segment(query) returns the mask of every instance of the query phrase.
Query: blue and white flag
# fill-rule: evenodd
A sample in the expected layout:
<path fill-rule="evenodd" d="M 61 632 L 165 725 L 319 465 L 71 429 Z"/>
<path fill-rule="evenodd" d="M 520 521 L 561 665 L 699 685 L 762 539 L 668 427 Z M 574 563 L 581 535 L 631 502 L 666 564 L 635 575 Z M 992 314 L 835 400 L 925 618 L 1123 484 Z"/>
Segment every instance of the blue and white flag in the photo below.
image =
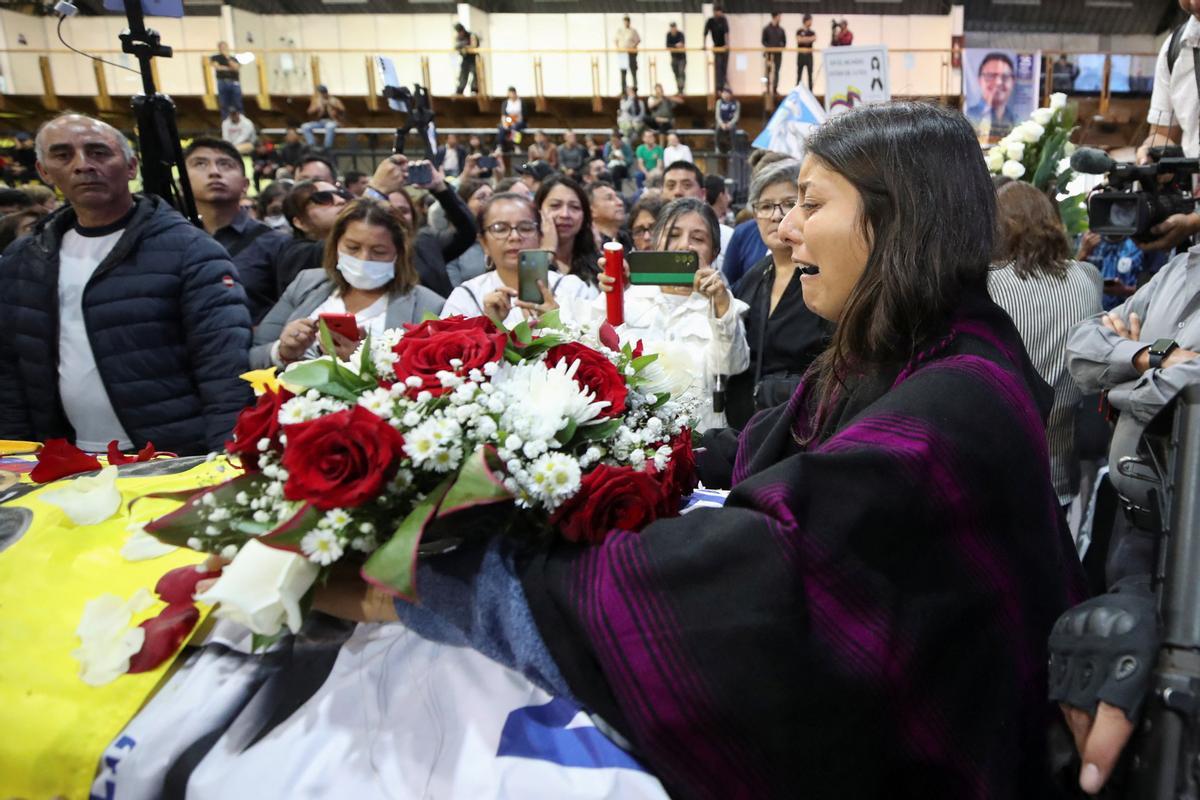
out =
<path fill-rule="evenodd" d="M 782 102 L 766 126 L 753 143 L 753 147 L 769 150 L 789 155 L 798 159 L 803 158 L 806 140 L 810 132 L 826 120 L 826 114 L 824 108 L 805 84 L 798 84 Z"/>

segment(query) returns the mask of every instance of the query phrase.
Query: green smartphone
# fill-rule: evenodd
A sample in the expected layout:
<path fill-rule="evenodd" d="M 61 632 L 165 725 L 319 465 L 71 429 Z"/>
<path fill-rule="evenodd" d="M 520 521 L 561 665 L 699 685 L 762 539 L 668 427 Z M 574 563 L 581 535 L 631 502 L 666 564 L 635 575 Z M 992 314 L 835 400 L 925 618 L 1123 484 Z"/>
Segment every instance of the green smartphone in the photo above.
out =
<path fill-rule="evenodd" d="M 549 287 L 548 273 L 554 257 L 554 252 L 547 250 L 535 250 L 520 250 L 518 266 L 518 299 L 527 302 L 540 304 L 544 302 L 544 297 L 538 284 L 539 280 Z"/>
<path fill-rule="evenodd" d="M 627 254 L 626 258 L 629 265 L 629 279 L 631 285 L 691 286 L 696 272 L 699 268 L 699 256 L 693 251 L 635 251 Z"/>

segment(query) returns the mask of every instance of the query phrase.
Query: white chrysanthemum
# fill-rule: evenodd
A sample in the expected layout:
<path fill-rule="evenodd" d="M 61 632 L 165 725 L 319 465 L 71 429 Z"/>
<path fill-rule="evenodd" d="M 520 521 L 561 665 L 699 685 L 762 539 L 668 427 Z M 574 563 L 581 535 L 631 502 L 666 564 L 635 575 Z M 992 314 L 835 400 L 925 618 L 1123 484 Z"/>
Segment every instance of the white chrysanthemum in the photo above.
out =
<path fill-rule="evenodd" d="M 342 529 L 349 525 L 351 521 L 351 516 L 345 509 L 339 508 L 335 508 L 326 512 L 320 523 L 323 526 L 335 529 Z"/>
<path fill-rule="evenodd" d="M 573 379 L 579 365 L 578 360 L 569 365 L 561 361 L 550 369 L 542 362 L 500 365 L 493 379 L 497 394 L 488 401 L 499 399 L 502 408 L 500 424 L 502 429 L 518 435 L 525 440 L 549 440 L 570 421 L 583 425 L 593 421 L 608 405 L 607 401 L 596 402 L 594 394 L 583 390 Z"/>
<path fill-rule="evenodd" d="M 702 370 L 698 370 L 693 347 L 681 342 L 660 341 L 646 344 L 646 354 L 655 353 L 659 357 L 642 369 L 641 373 L 643 381 L 640 385 L 642 391 L 648 394 L 659 394 L 681 395 L 692 387 L 693 382 L 702 376 Z"/>
<path fill-rule="evenodd" d="M 328 529 L 318 528 L 305 535 L 301 541 L 301 551 L 313 562 L 325 566 L 329 565 L 338 560 L 343 554 L 343 548 L 336 534 Z"/>
<path fill-rule="evenodd" d="M 1010 160 L 1005 162 L 1001 170 L 1001 174 L 1011 179 L 1016 180 L 1020 179 L 1026 172 L 1024 165 L 1017 161 Z"/>
<path fill-rule="evenodd" d="M 414 465 L 419 466 L 434 455 L 440 446 L 433 432 L 433 420 L 429 420 L 411 429 L 405 437 L 404 450 L 413 461 Z"/>
<path fill-rule="evenodd" d="M 385 420 L 391 419 L 394 408 L 394 402 L 388 389 L 376 388 L 366 392 L 359 397 L 357 403 L 369 411 Z"/>
<path fill-rule="evenodd" d="M 538 457 L 528 469 L 527 487 L 532 494 L 551 508 L 555 507 L 563 500 L 573 495 L 579 489 L 581 477 L 581 469 L 577 460 L 569 455 L 559 452 L 549 452 Z"/>
<path fill-rule="evenodd" d="M 283 403 L 278 414 L 278 422 L 282 425 L 296 424 L 314 419 L 319 415 L 316 410 L 314 402 L 303 395 L 292 398 Z"/>
<path fill-rule="evenodd" d="M 452 471 L 458 468 L 462 461 L 462 449 L 457 446 L 449 446 L 447 447 L 439 447 L 426 462 L 427 466 L 435 471 L 444 473 Z"/>

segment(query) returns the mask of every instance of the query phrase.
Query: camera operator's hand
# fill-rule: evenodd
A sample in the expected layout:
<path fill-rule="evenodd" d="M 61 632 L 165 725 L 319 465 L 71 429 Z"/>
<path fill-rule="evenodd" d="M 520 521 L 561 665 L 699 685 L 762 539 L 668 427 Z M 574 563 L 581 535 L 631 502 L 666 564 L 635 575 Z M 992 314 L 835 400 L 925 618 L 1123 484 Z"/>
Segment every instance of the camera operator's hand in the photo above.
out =
<path fill-rule="evenodd" d="M 1092 231 L 1087 231 L 1081 239 L 1075 260 L 1086 260 L 1094 251 L 1101 241 L 1101 237 L 1096 233 Z"/>
<path fill-rule="evenodd" d="M 367 185 L 386 196 L 401 189 L 405 183 L 408 161 L 405 155 L 393 154 L 379 164 L 375 173 Z"/>
<path fill-rule="evenodd" d="M 1094 715 L 1064 704 L 1059 704 L 1072 735 L 1083 765 L 1079 779 L 1080 787 L 1089 794 L 1096 794 L 1102 789 L 1115 767 L 1135 727 L 1120 709 L 1103 702 L 1098 705 Z"/>
<path fill-rule="evenodd" d="M 1151 233 L 1159 237 L 1153 241 L 1138 245 L 1144 250 L 1167 250 L 1173 248 L 1189 236 L 1200 231 L 1200 214 L 1194 212 L 1187 214 L 1176 214 L 1169 217 L 1163 222 L 1151 229 Z"/>

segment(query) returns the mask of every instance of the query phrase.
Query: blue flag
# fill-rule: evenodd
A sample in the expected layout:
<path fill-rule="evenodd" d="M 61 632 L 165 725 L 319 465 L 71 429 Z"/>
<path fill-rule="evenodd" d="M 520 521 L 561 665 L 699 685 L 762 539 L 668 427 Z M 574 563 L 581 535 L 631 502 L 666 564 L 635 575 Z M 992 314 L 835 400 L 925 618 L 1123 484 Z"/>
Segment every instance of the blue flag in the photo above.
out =
<path fill-rule="evenodd" d="M 805 150 L 805 142 L 810 132 L 826 120 L 826 112 L 811 91 L 803 84 L 798 84 L 781 103 L 766 126 L 753 143 L 753 147 L 786 154 L 796 158 L 802 158 Z"/>

